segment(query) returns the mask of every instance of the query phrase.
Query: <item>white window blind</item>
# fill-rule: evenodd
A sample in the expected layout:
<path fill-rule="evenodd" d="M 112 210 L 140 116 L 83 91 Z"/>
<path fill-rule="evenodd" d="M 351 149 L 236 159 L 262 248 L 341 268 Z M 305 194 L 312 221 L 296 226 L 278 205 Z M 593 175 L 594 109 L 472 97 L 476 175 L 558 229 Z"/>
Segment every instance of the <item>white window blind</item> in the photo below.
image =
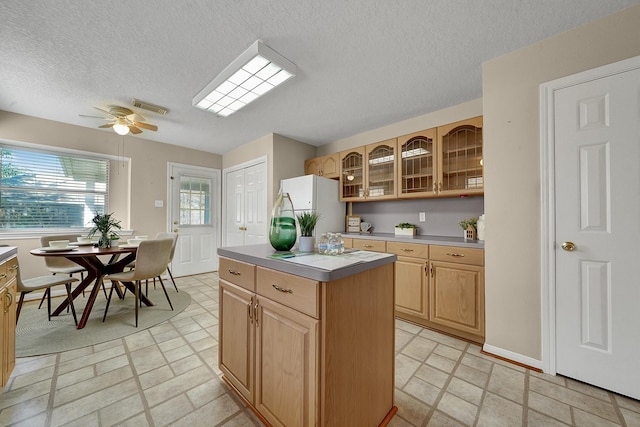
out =
<path fill-rule="evenodd" d="M 109 161 L 105 159 L 27 149 L 0 143 L 0 230 L 57 229 L 82 228 L 88 227 L 92 217 L 97 213 L 106 213 L 108 206 Z"/>

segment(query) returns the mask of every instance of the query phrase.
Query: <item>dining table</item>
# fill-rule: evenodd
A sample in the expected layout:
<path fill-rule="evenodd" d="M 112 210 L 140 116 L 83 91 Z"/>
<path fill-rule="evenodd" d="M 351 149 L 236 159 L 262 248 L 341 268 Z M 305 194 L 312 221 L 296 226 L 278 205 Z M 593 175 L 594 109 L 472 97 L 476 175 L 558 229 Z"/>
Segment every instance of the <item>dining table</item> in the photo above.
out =
<path fill-rule="evenodd" d="M 103 277 L 108 274 L 122 272 L 126 266 L 134 260 L 136 256 L 137 246 L 129 245 L 114 246 L 107 248 L 96 247 L 92 244 L 71 244 L 65 248 L 41 248 L 30 250 L 31 254 L 36 256 L 57 257 L 64 257 L 86 269 L 87 275 L 73 290 L 71 294 L 74 300 L 88 288 L 92 285 L 91 291 L 79 322 L 76 328 L 81 329 L 85 327 L 89 318 L 92 309 L 103 283 Z M 56 316 L 65 311 L 69 303 L 67 298 L 51 314 Z M 141 294 L 140 298 L 142 303 L 148 306 L 154 305 L 145 295 Z M 135 285 L 130 282 L 122 282 L 125 287 L 135 294 Z M 117 284 L 112 284 L 119 298 L 124 298 L 123 292 Z"/>

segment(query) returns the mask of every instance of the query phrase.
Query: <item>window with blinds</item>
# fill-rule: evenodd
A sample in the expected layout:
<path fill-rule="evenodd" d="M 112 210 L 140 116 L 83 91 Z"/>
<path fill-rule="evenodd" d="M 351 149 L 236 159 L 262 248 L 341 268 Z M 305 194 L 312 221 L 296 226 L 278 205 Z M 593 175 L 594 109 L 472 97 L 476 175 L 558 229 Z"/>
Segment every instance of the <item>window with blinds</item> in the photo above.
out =
<path fill-rule="evenodd" d="M 13 230 L 86 228 L 96 213 L 106 213 L 108 205 L 109 160 L 89 157 L 28 149 L 0 144 L 0 229 L 6 231 Z"/>

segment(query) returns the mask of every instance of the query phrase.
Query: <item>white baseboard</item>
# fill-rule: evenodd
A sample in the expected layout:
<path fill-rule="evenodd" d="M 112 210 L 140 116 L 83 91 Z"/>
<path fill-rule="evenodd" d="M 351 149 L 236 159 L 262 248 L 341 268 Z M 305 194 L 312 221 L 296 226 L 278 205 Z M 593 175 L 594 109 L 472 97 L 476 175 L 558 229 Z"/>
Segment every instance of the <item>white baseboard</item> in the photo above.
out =
<path fill-rule="evenodd" d="M 543 362 L 539 360 L 517 353 L 497 347 L 484 343 L 483 347 L 483 351 L 490 354 L 512 361 L 534 368 L 538 369 L 543 370 Z"/>

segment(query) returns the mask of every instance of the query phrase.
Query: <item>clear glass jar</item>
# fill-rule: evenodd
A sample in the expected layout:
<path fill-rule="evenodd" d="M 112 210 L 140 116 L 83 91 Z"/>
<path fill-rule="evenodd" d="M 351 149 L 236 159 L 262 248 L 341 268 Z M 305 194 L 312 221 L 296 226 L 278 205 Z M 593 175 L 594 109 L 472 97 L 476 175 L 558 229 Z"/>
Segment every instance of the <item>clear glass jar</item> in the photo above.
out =
<path fill-rule="evenodd" d="M 337 255 L 338 253 L 338 245 L 339 245 L 337 237 L 335 233 L 328 233 L 327 253 L 331 255 Z"/>
<path fill-rule="evenodd" d="M 337 233 L 338 247 L 338 254 L 340 254 L 344 253 L 344 239 L 341 233 Z"/>

